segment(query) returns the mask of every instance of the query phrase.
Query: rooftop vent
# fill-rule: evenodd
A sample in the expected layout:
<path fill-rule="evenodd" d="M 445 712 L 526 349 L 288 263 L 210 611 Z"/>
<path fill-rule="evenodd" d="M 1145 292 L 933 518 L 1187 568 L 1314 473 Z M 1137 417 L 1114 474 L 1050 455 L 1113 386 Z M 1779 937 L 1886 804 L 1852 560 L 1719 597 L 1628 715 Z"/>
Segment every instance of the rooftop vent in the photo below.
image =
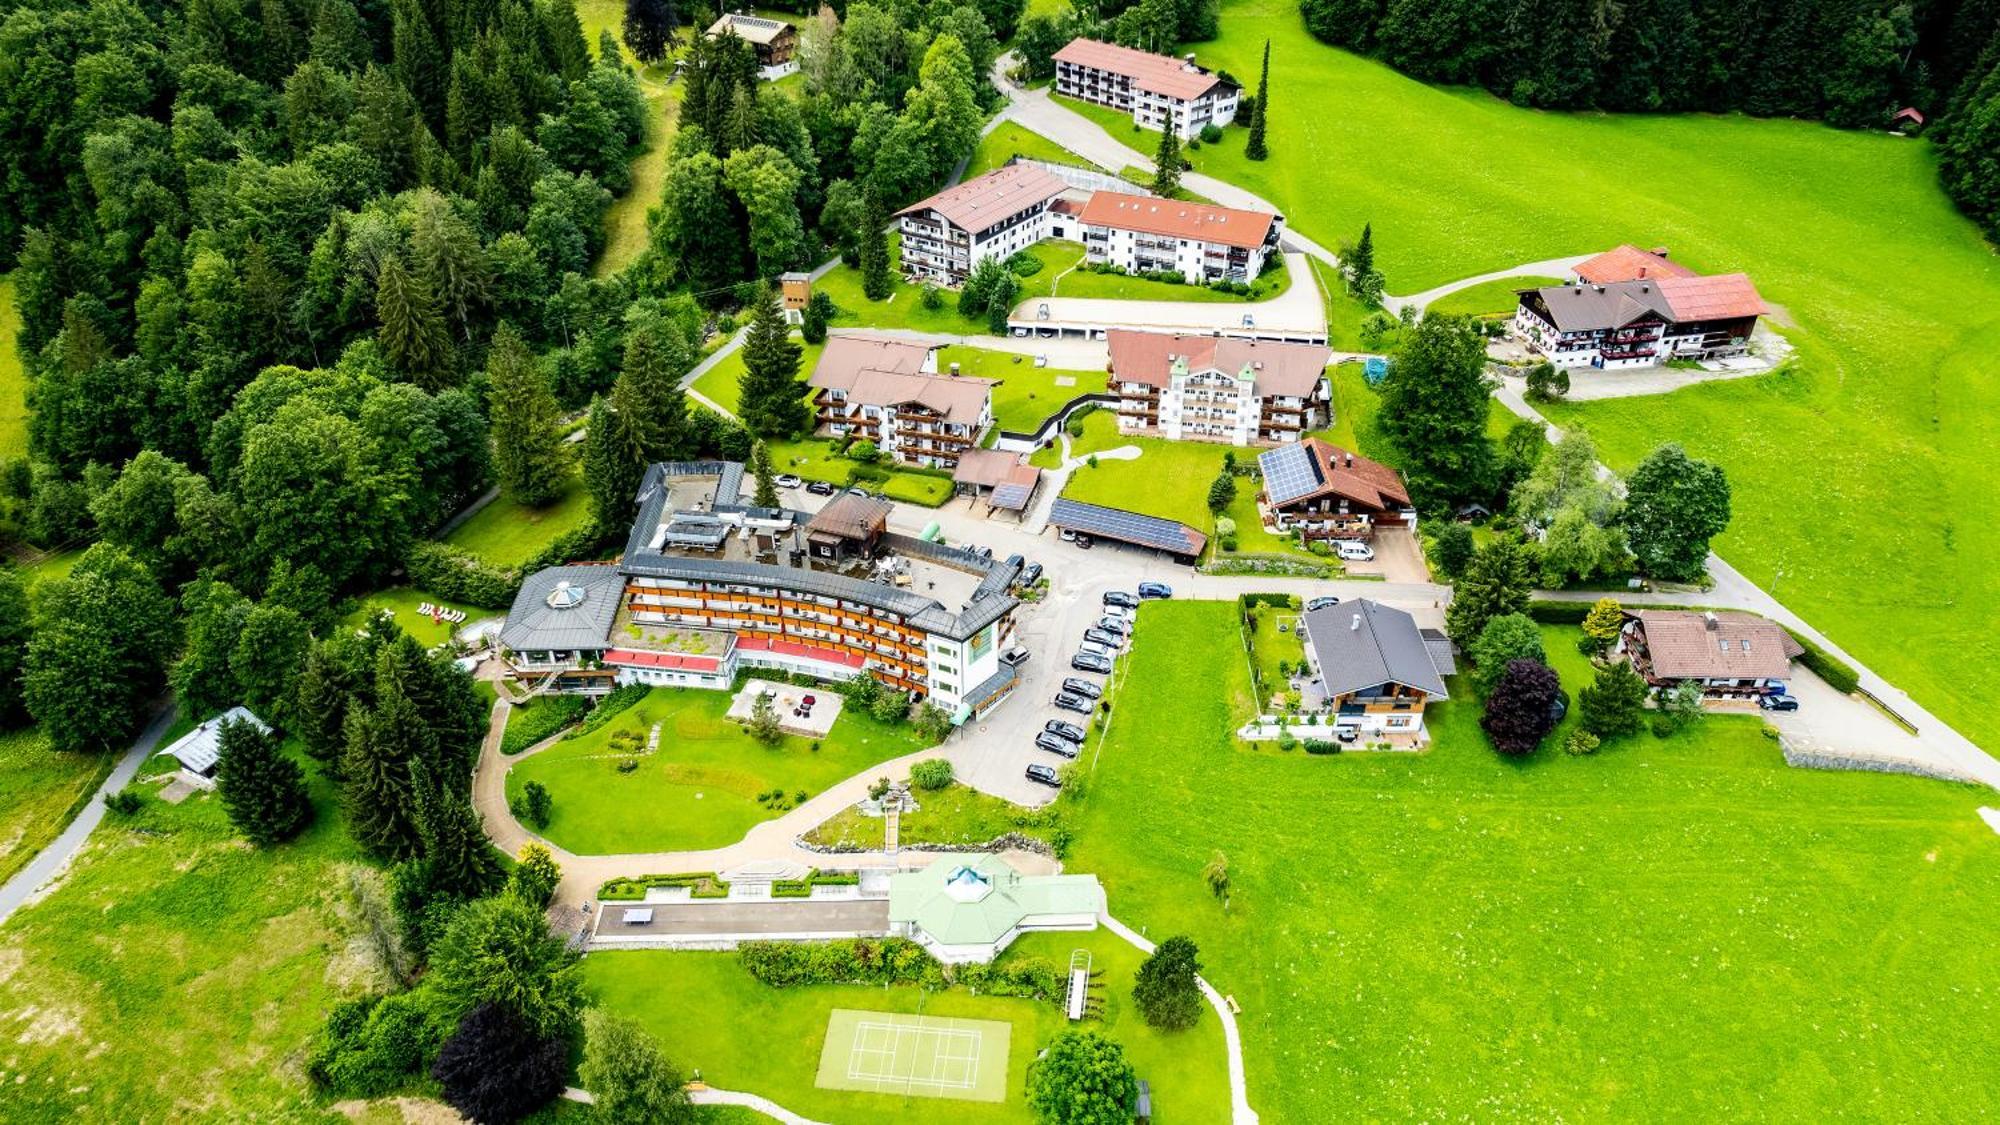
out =
<path fill-rule="evenodd" d="M 1361 624 L 1361 615 L 1358 613 L 1354 613 L 1351 618 L 1350 631 L 1358 631 Z"/>
<path fill-rule="evenodd" d="M 1706 628 L 1710 630 L 1715 630 L 1719 628 L 1719 620 L 1713 611 L 1705 611 L 1703 615 Z"/>

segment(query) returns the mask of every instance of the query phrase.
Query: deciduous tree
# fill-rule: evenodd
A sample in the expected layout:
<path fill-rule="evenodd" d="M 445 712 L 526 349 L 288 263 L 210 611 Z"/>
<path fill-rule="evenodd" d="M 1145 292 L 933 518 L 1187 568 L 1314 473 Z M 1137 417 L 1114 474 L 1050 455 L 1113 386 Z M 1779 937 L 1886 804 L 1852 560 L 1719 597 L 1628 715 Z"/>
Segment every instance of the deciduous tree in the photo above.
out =
<path fill-rule="evenodd" d="M 1724 471 L 1717 465 L 1688 457 L 1676 442 L 1660 445 L 1635 468 L 1628 480 L 1623 522 L 1642 572 L 1671 580 L 1692 580 L 1703 574 L 1710 540 L 1727 527 L 1731 517 L 1731 490 Z"/>
<path fill-rule="evenodd" d="M 1042 1055 L 1031 1064 L 1028 1077 L 1028 1100 L 1038 1119 L 1051 1125 L 1096 1125 L 1130 1121 L 1137 1096 L 1137 1084 L 1133 1069 L 1118 1043 L 1094 1031 L 1066 1030 L 1056 1035 Z"/>
<path fill-rule="evenodd" d="M 1547 663 L 1539 628 L 1532 619 L 1521 613 L 1510 613 L 1490 618 L 1467 650 L 1474 664 L 1473 680 L 1481 695 L 1490 694 L 1503 673 L 1514 660 L 1527 660 L 1543 664 Z"/>
<path fill-rule="evenodd" d="M 575 958 L 564 939 L 551 931 L 541 909 L 511 895 L 499 895 L 470 902 L 455 914 L 431 952 L 430 983 L 439 998 L 440 1010 L 454 1016 L 486 1003 L 498 1005 L 526 1023 L 538 1035 L 566 1038 L 572 1034 L 584 1002 Z"/>
<path fill-rule="evenodd" d="M 68 577 L 47 580 L 40 589 L 42 614 L 23 658 L 22 692 L 27 711 L 46 729 L 51 745 L 60 750 L 97 750 L 120 747 L 138 730 L 143 706 L 162 685 L 165 668 L 177 640 L 172 604 L 147 569 L 122 548 L 102 542 L 87 549 Z"/>
<path fill-rule="evenodd" d="M 654 1039 L 637 1023 L 593 1007 L 584 1017 L 585 1044 L 584 1058 L 578 1069 L 578 1079 L 593 1097 L 596 1116 L 607 1122 L 630 1122 L 651 1125 L 690 1125 L 699 1118 L 687 1094 L 682 1074 L 664 1054 Z"/>
<path fill-rule="evenodd" d="M 1560 689 L 1557 675 L 1543 663 L 1520 658 L 1508 663 L 1487 699 L 1481 723 L 1495 749 L 1504 754 L 1515 756 L 1531 753 L 1555 726 L 1554 709 Z"/>
<path fill-rule="evenodd" d="M 626 0 L 622 28 L 625 45 L 640 62 L 648 65 L 660 62 L 672 47 L 680 24 L 680 17 L 674 0 Z"/>
<path fill-rule="evenodd" d="M 1447 509 L 1464 500 L 1487 498 L 1493 483 L 1493 450 L 1485 430 L 1490 401 L 1484 373 L 1486 343 L 1469 319 L 1431 313 L 1405 334 L 1401 352 L 1382 386 L 1382 425 L 1397 447 L 1413 498 L 1421 510 Z"/>
<path fill-rule="evenodd" d="M 500 1004 L 482 1003 L 466 1012 L 440 1050 L 431 1072 L 440 1084 L 444 1099 L 469 1121 L 515 1123 L 561 1095 L 568 1066 L 568 1046 L 562 1038 L 537 1032 L 529 1023 Z"/>

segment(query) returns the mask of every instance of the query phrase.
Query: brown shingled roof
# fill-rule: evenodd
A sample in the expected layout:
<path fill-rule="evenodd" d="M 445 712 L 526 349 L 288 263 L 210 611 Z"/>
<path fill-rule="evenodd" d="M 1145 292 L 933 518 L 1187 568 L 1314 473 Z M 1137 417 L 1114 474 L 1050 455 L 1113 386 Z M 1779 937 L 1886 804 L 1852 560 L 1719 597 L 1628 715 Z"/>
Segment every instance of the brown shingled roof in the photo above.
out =
<path fill-rule="evenodd" d="M 1655 677 L 1666 679 L 1718 678 L 1745 679 L 1784 679 L 1790 677 L 1789 661 L 1804 650 L 1776 623 L 1752 614 L 1720 611 L 1710 615 L 1688 610 L 1640 610 L 1627 615 L 1639 623 Z"/>
<path fill-rule="evenodd" d="M 1055 53 L 1052 59 L 1128 77 L 1140 89 L 1184 100 L 1197 99 L 1223 81 L 1219 77 L 1176 58 L 1160 55 L 1086 38 L 1076 38 Z"/>
<path fill-rule="evenodd" d="M 1693 271 L 1669 259 L 1662 253 L 1643 250 L 1630 244 L 1625 244 L 1599 254 L 1578 265 L 1574 272 L 1585 282 L 1604 284 L 1649 278 L 1682 277 L 1693 276 Z"/>
<path fill-rule="evenodd" d="M 954 225 L 969 232 L 982 231 L 1017 213 L 1060 196 L 1069 187 L 1062 179 L 1034 164 L 1019 163 L 1006 166 L 942 191 L 898 212 L 899 216 L 927 210 L 935 210 Z"/>
<path fill-rule="evenodd" d="M 1109 191 L 1097 191 L 1090 198 L 1081 212 L 1081 222 L 1091 226 L 1104 226 L 1245 248 L 1262 247 L 1277 217 L 1272 214 Z"/>
<path fill-rule="evenodd" d="M 1317 465 L 1321 484 L 1318 490 L 1284 501 L 1290 504 L 1327 495 L 1343 497 L 1365 510 L 1386 511 L 1408 508 L 1411 503 L 1404 481 L 1393 468 L 1309 435 L 1298 443 Z M 1260 456 L 1260 464 L 1263 457 L 1279 452 L 1275 450 Z"/>
<path fill-rule="evenodd" d="M 1315 391 L 1333 354 L 1327 347 L 1227 337 L 1170 334 L 1113 329 L 1107 335 L 1113 379 L 1163 387 L 1168 386 L 1175 357 L 1185 357 L 1190 371 L 1217 370 L 1236 376 L 1249 369 L 1256 394 L 1262 397 L 1280 396 L 1307 397 Z"/>
<path fill-rule="evenodd" d="M 810 378 L 810 385 L 817 388 L 851 390 L 863 370 L 915 373 L 921 371 L 935 345 L 892 338 L 837 335 L 829 338 Z"/>
<path fill-rule="evenodd" d="M 849 390 L 848 402 L 887 407 L 914 403 L 935 412 L 949 422 L 969 425 L 978 422 L 985 411 L 991 388 L 999 381 L 972 377 L 871 370 L 863 370 Z"/>

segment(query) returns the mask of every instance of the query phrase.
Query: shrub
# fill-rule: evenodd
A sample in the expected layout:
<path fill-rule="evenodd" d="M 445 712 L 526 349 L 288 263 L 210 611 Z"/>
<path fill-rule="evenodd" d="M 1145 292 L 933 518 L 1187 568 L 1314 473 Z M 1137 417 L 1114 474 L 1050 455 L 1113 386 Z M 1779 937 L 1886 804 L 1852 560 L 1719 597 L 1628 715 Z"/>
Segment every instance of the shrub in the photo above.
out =
<path fill-rule="evenodd" d="M 1841 694 L 1851 694 L 1859 688 L 1859 674 L 1851 665 L 1828 653 L 1817 644 L 1788 627 L 1786 631 L 1805 650 L 1798 660 Z"/>
<path fill-rule="evenodd" d="M 1544 624 L 1563 624 L 1580 625 L 1592 608 L 1591 604 L 1579 601 L 1555 601 L 1539 600 L 1529 602 L 1526 612 L 1531 619 Z"/>
<path fill-rule="evenodd" d="M 930 311 L 937 311 L 943 309 L 945 304 L 943 291 L 936 285 L 931 283 L 925 283 L 920 290 L 920 303 L 923 308 Z"/>
<path fill-rule="evenodd" d="M 1565 741 L 1564 748 L 1569 755 L 1578 756 L 1593 754 L 1600 748 L 1601 741 L 1597 736 L 1583 729 L 1574 729 Z"/>
<path fill-rule="evenodd" d="M 1317 739 L 1306 739 L 1303 744 L 1304 751 L 1310 755 L 1332 755 L 1341 753 L 1341 747 L 1337 742 Z"/>
<path fill-rule="evenodd" d="M 597 701 L 594 707 L 578 726 L 569 731 L 565 736 L 565 740 L 580 737 L 603 727 L 619 714 L 628 709 L 646 696 L 651 688 L 642 684 L 630 684 L 617 688 Z"/>
<path fill-rule="evenodd" d="M 1220 142 L 1223 137 L 1223 132 L 1219 127 L 1211 123 L 1203 126 L 1199 134 L 1199 138 L 1203 144 L 1214 144 Z"/>
<path fill-rule="evenodd" d="M 374 1097 L 406 1084 L 443 1039 L 443 1031 L 434 1017 L 427 993 L 420 990 L 383 997 L 367 996 L 339 1004 L 333 1009 L 307 1062 L 307 1073 L 314 1084 L 326 1092 L 353 1097 Z"/>
<path fill-rule="evenodd" d="M 950 762 L 944 759 L 929 759 L 915 764 L 911 769 L 911 780 L 918 789 L 932 791 L 944 789 L 952 783 L 954 776 L 953 768 Z"/>
<path fill-rule="evenodd" d="M 504 755 L 515 755 L 554 735 L 565 727 L 582 720 L 591 708 L 587 698 L 574 695 L 544 695 L 524 704 L 515 705 L 504 733 L 500 749 Z"/>
<path fill-rule="evenodd" d="M 495 567 L 463 551 L 438 541 L 422 540 L 412 545 L 405 558 L 405 568 L 412 585 L 444 599 L 493 610 L 504 610 L 510 606 L 521 579 L 521 572 Z"/>
<path fill-rule="evenodd" d="M 142 797 L 129 786 L 104 796 L 104 805 L 108 811 L 121 816 L 129 816 L 138 812 L 142 805 Z"/>
<path fill-rule="evenodd" d="M 860 440 L 851 445 L 845 456 L 849 459 L 864 464 L 873 464 L 880 456 L 880 449 L 874 441 Z"/>
<path fill-rule="evenodd" d="M 1045 263 L 1039 258 L 1025 251 L 1021 251 L 1013 255 L 1007 262 L 1008 267 L 1016 276 L 1024 278 L 1033 276 L 1044 269 Z"/>

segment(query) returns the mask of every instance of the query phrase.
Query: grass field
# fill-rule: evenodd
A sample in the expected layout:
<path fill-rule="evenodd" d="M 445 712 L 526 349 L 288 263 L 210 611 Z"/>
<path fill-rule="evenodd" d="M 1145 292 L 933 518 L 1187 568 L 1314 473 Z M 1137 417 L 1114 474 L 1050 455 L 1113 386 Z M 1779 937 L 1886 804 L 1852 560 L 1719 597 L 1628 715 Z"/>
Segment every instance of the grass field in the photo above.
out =
<path fill-rule="evenodd" d="M 899 842 L 906 847 L 927 844 L 983 844 L 1013 831 L 1045 838 L 1047 830 L 1035 824 L 1035 818 L 1017 805 L 956 782 L 940 791 L 914 791 L 920 808 L 900 814 Z M 856 806 L 848 807 L 805 834 L 809 843 L 876 850 L 884 845 L 884 818 L 863 815 Z"/>
<path fill-rule="evenodd" d="M 1202 63 L 1254 76 L 1265 38 L 1272 42 L 1271 160 L 1243 160 L 1244 129 L 1191 155 L 1198 168 L 1272 199 L 1296 229 L 1334 246 L 1373 222 L 1377 260 L 1392 292 L 1409 293 L 1462 276 L 1626 242 L 1669 245 L 1675 258 L 1707 273 L 1743 269 L 1795 325 L 1796 363 L 1782 376 L 1709 384 L 1668 396 L 1553 407 L 1558 423 L 1586 423 L 1613 467 L 1628 468 L 1661 440 L 1674 439 L 1728 469 L 1735 487 L 1735 523 L 1716 545 L 1722 555 L 1862 659 L 1977 740 L 2000 747 L 2000 653 L 1992 608 L 2000 597 L 2000 495 L 1991 483 L 2000 443 L 2000 261 L 1938 189 L 1931 147 L 1918 141 L 1789 121 L 1696 115 L 1629 117 L 1525 111 L 1474 89 L 1429 87 L 1309 39 L 1288 0 L 1226 0 L 1220 39 L 1198 47 Z M 1617 159 L 1533 160 L 1527 153 L 1618 153 Z M 1879 550 L 1887 512 L 1898 551 Z"/>
<path fill-rule="evenodd" d="M 1269 709 L 1274 693 L 1289 691 L 1288 678 L 1280 669 L 1280 665 L 1297 666 L 1305 661 L 1304 648 L 1299 635 L 1300 611 L 1260 605 L 1255 612 L 1255 628 L 1248 631 L 1251 660 L 1257 670 L 1261 687 L 1258 703 L 1259 710 Z"/>
<path fill-rule="evenodd" d="M 745 371 L 743 352 L 741 346 L 724 357 L 691 384 L 691 388 L 734 415 L 740 406 L 740 382 Z M 824 345 L 806 344 L 795 339 L 802 349 L 799 367 L 802 394 L 809 395 L 811 390 L 806 385 L 824 349 Z"/>
<path fill-rule="evenodd" d="M 1033 431 L 1059 407 L 1081 394 L 1105 391 L 1108 377 L 1104 371 L 1075 371 L 1035 366 L 1030 355 L 950 345 L 939 352 L 938 369 L 948 372 L 954 362 L 959 365 L 960 374 L 1002 380 L 992 391 L 995 422 L 1001 428 L 1019 431 Z"/>
<path fill-rule="evenodd" d="M 1428 311 L 1444 314 L 1468 315 L 1484 317 L 1510 315 L 1518 306 L 1518 289 L 1562 284 L 1563 279 L 1546 277 L 1519 277 L 1486 282 L 1446 295 L 1431 304 Z"/>
<path fill-rule="evenodd" d="M 965 171 L 964 179 L 969 180 L 1005 165 L 1014 155 L 1102 171 L 1096 164 L 1009 120 L 982 137 Z"/>
<path fill-rule="evenodd" d="M 0 733 L 0 884 L 22 868 L 66 826 L 75 810 L 101 782 L 116 761 L 116 753 L 88 754 L 56 752 L 37 728 Z"/>
<path fill-rule="evenodd" d="M 407 587 L 396 587 L 367 595 L 341 624 L 346 627 L 361 627 L 377 609 L 387 609 L 401 628 L 427 647 L 434 647 L 449 640 L 454 632 L 464 626 L 439 623 L 418 612 L 418 606 L 424 602 L 466 612 L 466 624 L 487 617 L 498 616 L 497 612 L 459 603 L 446 602 L 432 595 Z"/>
<path fill-rule="evenodd" d="M 790 808 L 800 790 L 811 795 L 878 762 L 923 749 L 924 742 L 908 726 L 888 727 L 861 713 L 845 709 L 816 751 L 807 739 L 787 736 L 777 746 L 765 747 L 724 716 L 734 695 L 728 692 L 658 689 L 602 728 L 517 762 L 507 776 L 510 799 L 530 780 L 545 784 L 554 798 L 554 816 L 544 835 L 556 844 L 582 855 L 713 847 L 738 841 L 751 826 Z M 613 735 L 628 731 L 638 736 L 637 753 L 613 746 Z M 658 751 L 644 751 L 650 730 L 657 723 L 661 729 Z M 760 802 L 758 796 L 773 790 L 783 791 L 783 805 Z M 618 762 L 635 757 L 637 769 L 619 773 Z"/>
<path fill-rule="evenodd" d="M 106 1120 L 320 1120 L 326 1112 L 308 1092 L 301 1066 L 304 1050 L 335 998 L 367 982 L 367 964 L 347 949 L 348 928 L 334 908 L 343 866 L 357 859 L 341 827 L 331 787 L 315 782 L 316 823 L 298 842 L 256 850 L 232 832 L 218 799 L 202 795 L 173 807 L 148 794 L 139 814 L 107 817 L 50 897 L 17 913 L 0 932 L 0 1032 L 7 1044 L 0 1071 L 7 1092 L 0 1115 L 11 1121 Z"/>
<path fill-rule="evenodd" d="M 607 242 L 593 270 L 600 278 L 618 272 L 638 257 L 648 244 L 647 212 L 659 203 L 669 148 L 676 129 L 678 108 L 684 87 L 678 83 L 668 84 L 666 77 L 683 48 L 678 48 L 660 64 L 643 67 L 622 43 L 622 25 L 625 5 L 617 0 L 582 0 L 575 6 L 590 49 L 596 54 L 601 31 L 608 30 L 621 41 L 620 53 L 626 65 L 634 68 L 650 113 L 644 147 L 630 165 L 631 181 L 626 191 L 614 200 L 605 215 Z"/>
<path fill-rule="evenodd" d="M 563 496 L 543 508 L 532 508 L 498 497 L 448 535 L 446 541 L 496 566 L 513 567 L 537 555 L 556 539 L 578 528 L 589 518 L 589 499 L 580 474 L 572 474 Z"/>
<path fill-rule="evenodd" d="M 16 347 L 16 340 L 21 326 L 11 274 L 0 275 L 0 448 L 10 457 L 24 452 L 27 447 L 27 378 L 23 363 Z"/>
<path fill-rule="evenodd" d="M 896 1121 L 922 1125 L 996 1125 L 1031 1121 L 1023 1094 L 1027 1066 L 1039 1048 L 1068 1024 L 1056 1005 L 1020 999 L 973 996 L 962 988 L 926 994 L 913 987 L 820 986 L 779 990 L 763 986 L 741 968 L 734 954 L 645 951 L 594 952 L 583 964 L 587 988 L 601 1005 L 641 1021 L 669 1048 L 675 1060 L 717 1087 L 757 1092 L 804 1116 L 828 1122 Z M 1005 1101 L 997 1104 L 819 1089 L 815 1079 L 830 1012 L 837 1007 L 1003 1021 L 1013 1025 Z M 1105 1020 L 1087 1025 L 1119 1041 L 1153 1092 L 1156 1125 L 1195 1125 L 1228 1121 L 1229 1099 L 1221 1026 L 1206 1008 L 1195 1028 L 1175 1034 L 1152 1031 L 1138 1018 L 1131 1001 L 1131 981 L 1143 954 L 1107 932 L 1024 934 L 1002 958 L 1035 957 L 1063 966 L 1073 948 L 1087 948 L 1104 976 Z"/>
<path fill-rule="evenodd" d="M 1616 741 L 1591 758 L 1569 758 L 1549 744 L 1526 762 L 1503 761 L 1483 745 L 1473 706 L 1462 699 L 1430 709 L 1435 748 L 1423 755 L 1309 755 L 1235 746 L 1227 735 L 1251 705 L 1247 665 L 1230 603 L 1149 604 L 1145 631 L 1125 667 L 1109 732 L 1094 763 L 1069 868 L 1100 873 L 1118 917 L 1155 933 L 1190 932 L 1202 946 L 1209 979 L 1240 1002 L 1253 1105 L 1270 1121 L 1444 1118 L 1476 1110 L 1484 1120 L 1723 1118 L 1899 1118 L 1917 1105 L 1945 1120 L 1979 1114 L 2000 1091 L 1983 1028 L 2000 1015 L 2000 995 L 1971 983 L 2000 972 L 1991 898 L 1972 890 L 2000 879 L 2000 840 L 1973 813 L 1991 793 L 1915 778 L 1790 770 L 1754 717 L 1714 717 L 1668 741 L 1646 734 Z M 1586 674 L 1567 630 L 1549 630 L 1544 644 L 1573 695 Z M 1207 894 L 1200 872 L 1217 850 L 1229 861 L 1229 908 Z"/>

